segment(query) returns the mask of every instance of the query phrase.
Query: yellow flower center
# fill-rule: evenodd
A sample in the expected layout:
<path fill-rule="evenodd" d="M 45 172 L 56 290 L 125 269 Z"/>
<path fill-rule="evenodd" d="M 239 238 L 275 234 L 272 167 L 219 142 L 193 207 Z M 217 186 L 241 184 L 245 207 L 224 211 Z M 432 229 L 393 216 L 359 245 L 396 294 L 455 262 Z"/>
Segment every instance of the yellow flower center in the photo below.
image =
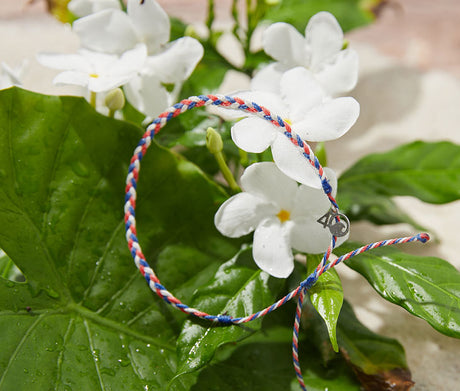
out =
<path fill-rule="evenodd" d="M 290 219 L 290 212 L 286 210 L 282 209 L 277 215 L 277 216 L 282 224 Z"/>
<path fill-rule="evenodd" d="M 98 78 L 99 76 L 100 75 L 94 73 L 89 75 L 89 76 L 93 78 Z"/>

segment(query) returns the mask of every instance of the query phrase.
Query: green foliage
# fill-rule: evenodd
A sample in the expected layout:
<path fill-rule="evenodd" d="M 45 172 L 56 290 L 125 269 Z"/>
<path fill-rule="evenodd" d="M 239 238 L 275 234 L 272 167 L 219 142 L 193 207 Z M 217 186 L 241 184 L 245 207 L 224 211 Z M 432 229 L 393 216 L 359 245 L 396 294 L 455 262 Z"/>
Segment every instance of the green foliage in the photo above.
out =
<path fill-rule="evenodd" d="M 362 1 L 358 0 L 281 0 L 278 5 L 269 9 L 264 18 L 272 22 L 285 22 L 293 25 L 303 34 L 308 21 L 313 15 L 321 11 L 329 11 L 336 17 L 344 32 L 348 31 L 354 28 L 366 25 L 370 23 L 374 20 L 374 15 L 368 10 L 364 8 Z"/>
<path fill-rule="evenodd" d="M 356 317 L 349 303 L 345 302 L 339 319 L 338 332 L 338 336 L 340 347 L 345 351 L 348 358 L 352 364 L 366 374 L 376 374 L 385 370 L 389 370 L 397 368 L 407 369 L 407 364 L 403 347 L 396 340 L 379 335 L 366 328 Z"/>
<path fill-rule="evenodd" d="M 440 204 L 460 199 L 460 146 L 447 142 L 428 143 L 420 141 L 416 141 L 399 147 L 388 152 L 368 155 L 360 160 L 339 177 L 339 192 L 338 201 L 341 208 L 350 218 L 355 220 L 366 219 L 379 224 L 387 224 L 405 222 L 416 225 L 407 215 L 398 209 L 390 197 L 395 196 L 413 196 L 425 202 Z"/>
<path fill-rule="evenodd" d="M 372 286 L 383 298 L 404 308 L 413 314 L 425 320 L 438 331 L 452 337 L 460 338 L 460 273 L 450 263 L 435 257 L 423 257 L 406 254 L 392 248 L 385 247 L 377 249 L 364 253 L 345 262 L 350 267 L 364 276 Z M 334 251 L 338 254 L 343 254 L 357 247 L 357 243 L 347 243 Z"/>
<path fill-rule="evenodd" d="M 191 304 L 194 308 L 198 308 L 202 311 L 214 314 L 231 314 L 236 317 L 249 315 L 258 311 L 271 304 L 276 298 L 276 294 L 282 286 L 282 280 L 272 278 L 257 268 L 252 258 L 252 249 L 243 250 L 232 259 L 221 266 L 211 280 L 193 295 Z M 224 326 L 191 319 L 186 321 L 177 342 L 178 364 L 177 376 L 185 373 L 198 370 L 209 362 L 218 348 L 224 344 L 241 340 L 247 337 L 260 328 L 262 320 L 257 320 L 241 325 Z"/>
<path fill-rule="evenodd" d="M 216 391 L 231 389 L 237 391 L 244 390 L 259 391 L 272 390 L 270 391 L 300 390 L 292 369 L 292 361 L 290 344 L 291 332 L 289 326 L 279 329 L 267 330 L 253 338 L 249 338 L 248 342 L 239 345 L 227 359 L 221 362 L 214 363 L 206 368 L 200 375 L 192 391 L 199 391 L 203 390 Z M 305 380 L 309 391 L 323 391 L 327 389 L 338 391 L 359 391 L 360 387 L 352 373 L 343 360 L 337 360 L 330 364 L 327 368 L 323 367 L 319 361 L 312 358 L 319 354 L 311 342 L 306 337 L 300 344 L 301 364 Z"/>
<path fill-rule="evenodd" d="M 389 384 L 393 385 L 394 389 L 407 390 L 414 384 L 411 380 L 411 376 L 407 366 L 404 350 L 400 343 L 396 340 L 379 335 L 373 332 L 360 323 L 353 312 L 348 302 L 345 302 L 340 315 L 337 333 L 341 351 L 345 358 L 351 365 L 361 382 L 365 390 L 386 390 Z"/>
<path fill-rule="evenodd" d="M 313 305 L 325 322 L 328 330 L 330 340 L 332 344 L 334 351 L 338 352 L 338 347 L 336 333 L 336 327 L 343 301 L 343 290 L 340 278 L 335 269 L 331 269 L 320 276 L 316 284 L 309 290 L 310 300 Z M 323 256 L 308 255 L 307 260 L 307 273 L 308 275 L 312 273 L 320 262 Z"/>
<path fill-rule="evenodd" d="M 140 128 L 99 115 L 81 98 L 43 96 L 13 88 L 0 93 L 0 156 L 1 164 L 0 187 L 1 217 L 0 245 L 27 277 L 27 283 L 16 283 L 0 277 L 0 328 L 4 341 L 0 355 L 0 388 L 63 389 L 67 387 L 87 389 L 135 389 L 147 386 L 153 389 L 164 389 L 175 373 L 175 340 L 184 319 L 177 320 L 159 299 L 154 298 L 144 280 L 135 269 L 124 239 L 122 214 L 124 181 L 130 156 L 141 134 Z M 153 144 L 149 155 L 143 161 L 143 173 L 138 188 L 143 196 L 138 203 L 138 227 L 145 254 L 152 263 L 174 243 L 191 246 L 215 259 L 227 259 L 236 252 L 235 243 L 222 238 L 214 228 L 212 218 L 218 205 L 225 197 L 224 192 L 211 182 L 193 164 Z M 169 280 L 180 291 L 193 290 L 207 278 L 208 266 L 202 268 L 204 275 L 198 276 L 200 264 L 196 263 L 192 279 Z M 175 389 L 188 389 L 189 380 L 185 377 L 176 383 Z"/>

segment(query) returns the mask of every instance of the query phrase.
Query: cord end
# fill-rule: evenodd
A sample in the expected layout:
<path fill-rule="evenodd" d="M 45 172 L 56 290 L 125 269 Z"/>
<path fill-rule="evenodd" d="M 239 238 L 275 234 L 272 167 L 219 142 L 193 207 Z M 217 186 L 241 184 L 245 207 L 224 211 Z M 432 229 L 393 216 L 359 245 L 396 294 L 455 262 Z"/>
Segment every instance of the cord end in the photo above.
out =
<path fill-rule="evenodd" d="M 425 243 L 430 240 L 430 236 L 426 233 L 421 233 L 417 235 L 417 240 L 423 243 Z"/>

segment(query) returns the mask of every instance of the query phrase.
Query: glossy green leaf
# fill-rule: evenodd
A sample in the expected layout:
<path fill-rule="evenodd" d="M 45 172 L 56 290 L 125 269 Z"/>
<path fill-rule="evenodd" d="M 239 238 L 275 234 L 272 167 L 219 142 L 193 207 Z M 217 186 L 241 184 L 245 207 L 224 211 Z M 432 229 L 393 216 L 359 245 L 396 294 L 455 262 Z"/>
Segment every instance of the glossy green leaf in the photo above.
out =
<path fill-rule="evenodd" d="M 252 248 L 244 249 L 232 259 L 221 266 L 208 284 L 201 287 L 195 292 L 192 302 L 193 307 L 211 314 L 227 314 L 235 317 L 246 316 L 258 311 L 273 303 L 279 290 L 283 284 L 283 280 L 273 278 L 256 267 L 252 257 Z M 241 325 L 223 326 L 191 319 L 186 321 L 177 342 L 178 362 L 177 376 L 198 370 L 211 360 L 219 346 L 244 339 L 260 328 L 262 320 L 257 320 Z"/>
<path fill-rule="evenodd" d="M 345 262 L 350 267 L 363 275 L 380 295 L 387 300 L 404 308 L 413 314 L 425 320 L 438 331 L 449 336 L 460 338 L 460 273 L 450 264 L 446 261 L 435 257 L 423 257 L 406 254 L 392 248 L 379 248 L 359 255 Z M 360 246 L 355 243 L 347 243 L 334 251 L 338 254 L 343 254 Z"/>
<path fill-rule="evenodd" d="M 308 291 L 312 304 L 321 316 L 326 324 L 330 340 L 333 347 L 334 351 L 338 351 L 336 332 L 336 327 L 343 301 L 343 290 L 340 278 L 335 269 L 330 269 L 330 270 L 322 274 L 312 288 Z M 320 255 L 308 255 L 307 260 L 307 275 L 311 274 L 320 262 L 323 257 Z"/>
<path fill-rule="evenodd" d="M 45 96 L 13 88 L 0 92 L 0 234 L 0 246 L 24 273 L 28 282 L 20 284 L 0 277 L 0 331 L 3 343 L 0 352 L 0 389 L 77 389 L 100 390 L 165 389 L 176 371 L 175 342 L 183 321 L 171 315 L 174 310 L 153 294 L 135 267 L 126 245 L 123 220 L 124 182 L 130 157 L 142 131 L 130 124 L 100 116 L 82 98 Z M 138 186 L 139 197 L 137 206 L 138 232 L 145 253 L 151 264 L 174 244 L 195 247 L 195 257 L 202 253 L 217 260 L 229 258 L 239 245 L 222 237 L 213 226 L 213 214 L 226 195 L 193 164 L 154 144 L 142 163 L 142 173 Z M 207 279 L 204 263 L 196 261 L 193 280 L 172 274 L 168 281 L 171 290 L 194 289 Z M 182 376 L 175 384 L 174 390 L 188 390 L 193 379 Z M 173 258 L 170 267 L 182 267 Z"/>
<path fill-rule="evenodd" d="M 368 220 L 377 224 L 407 223 L 421 230 L 425 230 L 398 207 L 390 197 L 403 195 L 416 197 L 426 202 L 437 203 L 444 203 L 453 201 L 460 197 L 460 147 L 449 142 L 427 143 L 418 141 L 413 143 L 401 146 L 389 152 L 369 155 L 363 158 L 339 177 L 339 187 L 338 200 L 341 210 L 352 220 Z"/>
<path fill-rule="evenodd" d="M 395 389 L 403 391 L 409 389 L 413 384 L 410 373 L 407 366 L 404 349 L 399 342 L 394 339 L 384 337 L 373 332 L 359 322 L 349 304 L 345 301 L 340 315 L 337 332 L 340 348 L 342 353 L 349 362 L 360 380 L 365 390 L 372 391 L 384 391 L 389 389 L 387 384 L 393 384 Z"/>
<path fill-rule="evenodd" d="M 206 390 L 211 391 L 228 390 L 243 391 L 247 390 L 256 391 L 287 391 L 301 391 L 295 376 L 292 364 L 291 340 L 292 336 L 292 325 L 282 327 L 270 328 L 265 328 L 260 332 L 250 337 L 237 347 L 228 358 L 221 362 L 214 363 L 201 372 L 196 383 L 191 390 L 196 391 Z M 360 387 L 352 372 L 343 360 L 336 360 L 325 367 L 321 363 L 318 352 L 312 344 L 308 335 L 300 341 L 300 362 L 306 386 L 309 391 L 323 391 L 327 389 L 337 391 L 359 391 Z M 293 317 L 295 308 L 291 308 Z"/>
<path fill-rule="evenodd" d="M 425 202 L 440 204 L 450 202 L 460 198 L 460 146 L 447 142 L 428 143 L 420 141 L 416 141 L 399 147 L 386 153 L 372 154 L 363 158 L 340 176 L 339 183 L 340 193 L 348 193 L 350 198 L 361 193 L 370 198 L 374 196 L 413 196 Z"/>
<path fill-rule="evenodd" d="M 399 208 L 392 198 L 385 195 L 378 194 L 370 187 L 361 191 L 356 191 L 352 186 L 346 187 L 344 189 L 340 188 L 337 196 L 337 200 L 340 207 L 341 212 L 345 214 L 352 221 L 367 220 L 375 224 L 390 224 L 407 223 L 422 231 L 426 230 Z"/>
<path fill-rule="evenodd" d="M 294 25 L 300 32 L 304 33 L 307 22 L 313 15 L 321 11 L 330 11 L 337 19 L 345 32 L 357 27 L 363 26 L 368 24 L 374 20 L 373 14 L 364 8 L 362 1 L 356 0 L 311 0 L 307 1 L 303 0 L 281 0 L 278 5 L 269 9 L 265 15 L 265 19 L 275 22 L 285 22 Z"/>

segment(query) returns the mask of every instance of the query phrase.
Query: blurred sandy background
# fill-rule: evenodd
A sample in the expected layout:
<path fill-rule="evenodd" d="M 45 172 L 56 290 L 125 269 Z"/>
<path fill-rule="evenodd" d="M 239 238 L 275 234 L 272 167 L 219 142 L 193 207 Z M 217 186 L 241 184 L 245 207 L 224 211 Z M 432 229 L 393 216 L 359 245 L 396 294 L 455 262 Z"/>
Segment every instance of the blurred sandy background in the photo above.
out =
<path fill-rule="evenodd" d="M 361 116 L 350 132 L 339 141 L 328 143 L 329 165 L 340 172 L 347 168 L 358 158 L 371 152 L 388 150 L 400 144 L 419 139 L 430 141 L 449 140 L 460 144 L 460 0 L 390 0 L 388 5 L 381 10 L 380 17 L 373 25 L 352 31 L 347 36 L 352 47 L 358 50 L 360 57 L 360 81 L 352 94 L 361 103 Z M 369 327 L 382 334 L 399 339 L 405 348 L 417 391 L 452 391 L 460 389 L 460 341 L 439 334 L 423 321 L 410 315 L 405 311 L 382 300 L 361 277 L 342 265 L 338 270 L 342 277 L 346 297 L 353 303 L 360 319 Z M 28 59 L 29 65 L 24 80 L 24 87 L 38 92 L 60 94 L 77 92 L 71 89 L 53 87 L 51 81 L 56 72 L 40 66 L 35 59 L 35 53 L 43 51 L 74 52 L 78 47 L 78 40 L 72 33 L 69 26 L 62 25 L 46 13 L 45 2 L 40 0 L 28 5 L 25 0 L 0 0 L 0 61 L 5 61 L 11 66 L 19 65 L 23 59 Z M 422 225 L 429 227 L 438 241 L 425 245 L 407 245 L 405 249 L 413 253 L 438 256 L 447 260 L 460 269 L 458 238 L 460 211 L 460 201 L 440 206 L 429 205 L 407 197 L 398 197 L 397 203 Z M 170 15 L 177 16 L 189 23 L 197 24 L 205 20 L 206 0 L 158 0 Z M 372 241 L 414 233 L 407 225 L 380 227 L 359 223 L 352 226 L 352 238 L 362 241 Z M 231 22 L 229 10 L 230 0 L 217 0 L 216 24 L 227 28 Z M 225 88 L 231 89 L 243 86 L 246 79 L 234 76 L 226 81 Z"/>

